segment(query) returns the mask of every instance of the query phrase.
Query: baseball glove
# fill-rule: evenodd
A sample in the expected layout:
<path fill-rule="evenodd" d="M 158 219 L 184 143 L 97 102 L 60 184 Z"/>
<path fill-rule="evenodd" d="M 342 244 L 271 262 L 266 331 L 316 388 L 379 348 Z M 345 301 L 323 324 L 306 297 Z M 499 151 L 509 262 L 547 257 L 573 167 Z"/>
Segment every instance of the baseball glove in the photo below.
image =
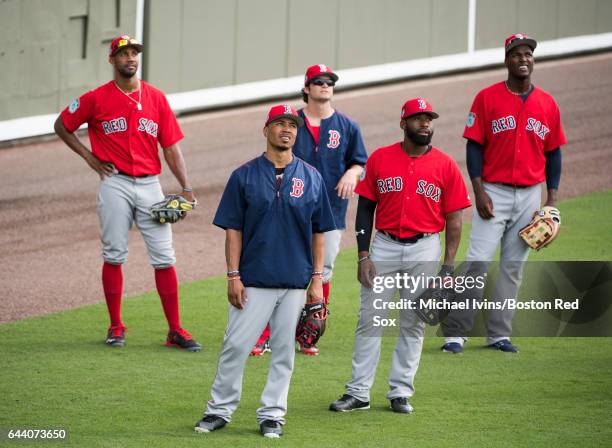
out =
<path fill-rule="evenodd" d="M 296 329 L 296 341 L 303 345 L 307 345 L 311 346 L 316 344 L 325 331 L 327 317 L 329 313 L 326 305 L 322 302 L 305 305 Z"/>
<path fill-rule="evenodd" d="M 434 306 L 436 302 L 450 302 L 454 300 L 455 292 L 453 289 L 439 288 L 427 288 L 419 297 L 416 303 L 415 312 L 420 319 L 428 325 L 435 326 L 445 319 L 449 312 L 448 308 L 438 309 Z"/>
<path fill-rule="evenodd" d="M 444 288 L 442 280 L 439 284 L 428 288 L 416 299 L 415 312 L 420 319 L 425 323 L 432 326 L 438 325 L 449 313 L 449 309 L 439 309 L 435 306 L 436 302 L 450 302 L 454 300 L 455 292 L 453 288 Z M 443 265 L 438 275 L 441 280 L 453 275 L 453 268 L 450 266 Z"/>
<path fill-rule="evenodd" d="M 162 224 L 168 223 L 172 224 L 177 222 L 185 217 L 188 211 L 192 210 L 197 206 L 197 201 L 191 202 L 188 201 L 180 195 L 168 195 L 161 201 L 153 205 L 150 210 L 151 216 L 153 220 Z"/>
<path fill-rule="evenodd" d="M 536 212 L 530 223 L 519 231 L 520 237 L 533 249 L 538 250 L 550 244 L 558 235 L 561 223 L 560 213 L 558 209 L 554 207 L 546 206 Z"/>

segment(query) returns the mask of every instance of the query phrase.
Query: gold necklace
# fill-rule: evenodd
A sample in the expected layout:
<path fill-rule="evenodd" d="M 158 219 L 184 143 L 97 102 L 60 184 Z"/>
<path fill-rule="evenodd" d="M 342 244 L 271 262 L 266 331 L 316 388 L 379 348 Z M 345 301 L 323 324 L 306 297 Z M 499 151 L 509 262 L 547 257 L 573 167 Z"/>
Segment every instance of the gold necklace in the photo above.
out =
<path fill-rule="evenodd" d="M 139 86 L 138 90 L 139 92 L 139 96 L 138 101 L 134 99 L 127 93 L 118 86 L 116 82 L 114 83 L 118 90 L 123 93 L 126 97 L 137 104 L 137 108 L 140 112 L 141 109 L 142 111 L 141 98 L 142 91 L 141 86 L 139 81 Z"/>
<path fill-rule="evenodd" d="M 525 92 L 518 93 L 511 90 L 508 85 L 507 82 L 508 81 L 504 81 L 505 86 L 508 92 L 516 96 L 520 96 L 524 95 L 530 91 L 532 87 L 531 83 L 528 88 Z"/>

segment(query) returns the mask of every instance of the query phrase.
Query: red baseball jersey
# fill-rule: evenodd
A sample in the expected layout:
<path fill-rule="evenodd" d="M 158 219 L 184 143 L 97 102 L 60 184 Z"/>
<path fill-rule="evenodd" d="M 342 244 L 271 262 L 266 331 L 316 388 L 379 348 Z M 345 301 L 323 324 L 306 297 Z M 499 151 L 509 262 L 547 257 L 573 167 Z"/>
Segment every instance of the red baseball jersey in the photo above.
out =
<path fill-rule="evenodd" d="M 404 239 L 420 233 L 437 233 L 445 229 L 445 216 L 449 213 L 468 207 L 471 203 L 466 186 L 456 162 L 451 157 L 434 147 L 427 153 L 419 157 L 411 157 L 402 149 L 401 141 L 390 146 L 379 148 L 371 155 L 366 164 L 365 176 L 358 184 L 355 190 L 357 194 L 377 203 L 375 227 Z"/>
<path fill-rule="evenodd" d="M 475 98 L 469 113 L 463 136 L 479 143 L 484 146 L 483 161 L 483 180 L 489 182 L 506 183 L 525 186 L 531 186 L 545 181 L 545 153 L 567 143 L 563 130 L 558 106 L 550 94 L 535 86 L 526 101 L 509 91 L 503 81 L 486 88 L 479 92 Z"/>
<path fill-rule="evenodd" d="M 161 164 L 158 148 L 158 142 L 164 149 L 183 139 L 183 134 L 163 92 L 141 80 L 141 89 L 140 102 L 143 110 L 138 110 L 137 103 L 139 96 L 138 92 L 132 93 L 129 99 L 115 84 L 113 80 L 74 100 L 61 114 L 64 127 L 70 132 L 76 131 L 82 123 L 88 123 L 88 130 L 93 154 L 102 161 L 113 163 L 117 170 L 133 176 L 152 175 L 161 173 Z"/>

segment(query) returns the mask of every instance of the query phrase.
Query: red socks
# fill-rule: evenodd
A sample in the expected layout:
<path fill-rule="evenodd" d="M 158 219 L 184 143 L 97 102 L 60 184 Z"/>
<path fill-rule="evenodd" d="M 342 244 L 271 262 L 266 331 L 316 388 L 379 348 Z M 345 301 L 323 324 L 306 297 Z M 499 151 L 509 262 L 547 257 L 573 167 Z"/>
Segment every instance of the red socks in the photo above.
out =
<path fill-rule="evenodd" d="M 123 283 L 122 266 L 108 263 L 103 263 L 102 278 L 103 288 L 111 322 L 111 326 L 122 325 L 121 318 L 121 303 L 123 287 Z"/>
<path fill-rule="evenodd" d="M 266 327 L 260 336 L 256 344 L 257 345 L 263 344 L 270 336 L 270 327 L 268 323 Z"/>
<path fill-rule="evenodd" d="M 155 269 L 155 279 L 157 290 L 161 300 L 163 309 L 171 332 L 181 328 L 181 325 L 179 315 L 178 292 L 178 283 L 176 271 L 172 265 L 171 267 L 162 269 Z"/>
<path fill-rule="evenodd" d="M 179 313 L 178 296 L 178 284 L 177 275 L 173 266 L 165 269 L 155 269 L 155 275 L 156 287 L 161 299 L 163 309 L 171 332 L 181 328 Z M 102 271 L 102 280 L 103 288 L 111 322 L 111 326 L 115 326 L 122 325 L 121 318 L 121 302 L 123 290 L 123 283 L 122 266 L 105 262 Z"/>
<path fill-rule="evenodd" d="M 331 281 L 327 282 L 329 283 L 325 283 L 322 285 L 323 289 L 323 299 L 325 304 L 327 305 L 329 304 L 330 286 Z"/>

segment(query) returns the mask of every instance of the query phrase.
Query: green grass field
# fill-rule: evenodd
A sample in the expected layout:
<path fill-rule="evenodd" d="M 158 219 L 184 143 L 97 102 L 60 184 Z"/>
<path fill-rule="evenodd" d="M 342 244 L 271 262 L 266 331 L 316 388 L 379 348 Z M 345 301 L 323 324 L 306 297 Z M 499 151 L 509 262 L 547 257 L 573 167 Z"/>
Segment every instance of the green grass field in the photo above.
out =
<path fill-rule="evenodd" d="M 376 382 L 372 391 L 372 410 L 341 415 L 327 411 L 328 404 L 343 393 L 343 385 L 350 378 L 351 358 L 359 298 L 353 250 L 344 251 L 338 259 L 332 293 L 332 314 L 327 332 L 320 344 L 322 354 L 316 358 L 297 355 L 284 438 L 277 442 L 260 437 L 255 418 L 270 356 L 249 359 L 246 367 L 242 402 L 231 424 L 219 432 L 206 435 L 193 433 L 193 424 L 200 418 L 214 376 L 226 320 L 225 279 L 215 278 L 181 286 L 183 322 L 206 347 L 200 354 L 186 353 L 164 347 L 165 323 L 157 295 L 150 292 L 124 302 L 123 316 L 130 329 L 125 349 L 111 349 L 102 343 L 108 319 L 104 303 L 0 326 L 2 370 L 0 380 L 0 427 L 66 428 L 70 433 L 67 445 L 89 447 L 176 447 L 267 446 L 274 443 L 289 446 L 408 446 L 412 447 L 479 446 L 612 446 L 612 343 L 608 338 L 516 338 L 522 352 L 515 356 L 481 348 L 483 339 L 472 339 L 461 357 L 440 353 L 441 337 L 427 337 L 416 382 L 415 415 L 392 414 L 385 397 L 393 339 L 385 338 Z M 562 260 L 612 260 L 612 219 L 612 190 L 561 203 L 564 224 L 558 241 L 531 259 Z M 26 446 L 25 442 L 3 442 L 10 446 Z M 461 255 L 464 251 L 469 233 L 466 227 Z"/>

